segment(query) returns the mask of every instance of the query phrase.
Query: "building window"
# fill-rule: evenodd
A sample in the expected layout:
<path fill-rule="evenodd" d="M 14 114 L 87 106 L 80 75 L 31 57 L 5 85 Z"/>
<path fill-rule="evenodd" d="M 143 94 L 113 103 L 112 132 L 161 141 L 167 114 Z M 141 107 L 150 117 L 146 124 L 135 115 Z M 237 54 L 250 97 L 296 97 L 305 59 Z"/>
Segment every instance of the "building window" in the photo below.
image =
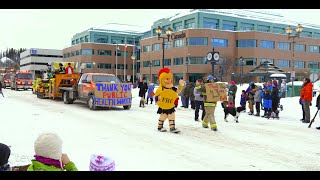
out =
<path fill-rule="evenodd" d="M 92 69 L 94 66 L 92 63 L 86 63 L 86 68 Z"/>
<path fill-rule="evenodd" d="M 179 40 L 175 40 L 174 43 L 174 47 L 177 48 L 185 46 L 184 45 L 184 39 L 177 39 Z"/>
<path fill-rule="evenodd" d="M 158 44 L 153 44 L 152 46 L 152 50 L 155 51 L 160 51 L 160 43 L 156 43 Z"/>
<path fill-rule="evenodd" d="M 113 69 L 111 67 L 113 66 L 110 64 L 99 63 L 97 68 L 100 69 Z"/>
<path fill-rule="evenodd" d="M 164 59 L 164 62 L 163 62 L 165 66 L 171 66 L 171 59 Z"/>
<path fill-rule="evenodd" d="M 160 60 L 153 60 L 152 62 L 152 66 L 155 67 L 160 66 Z"/>
<path fill-rule="evenodd" d="M 222 39 L 212 38 L 211 41 L 211 45 L 215 47 L 228 47 L 228 40 L 226 39 Z"/>
<path fill-rule="evenodd" d="M 320 33 L 314 33 L 313 36 L 314 38 L 318 38 L 319 40 L 320 36 Z"/>
<path fill-rule="evenodd" d="M 118 64 L 117 67 L 117 69 L 124 69 L 124 66 L 126 70 L 128 66 L 127 63 L 125 67 L 124 64 Z"/>
<path fill-rule="evenodd" d="M 187 45 L 190 46 L 208 46 L 208 38 L 201 38 L 193 37 L 191 38 L 187 38 Z"/>
<path fill-rule="evenodd" d="M 286 33 L 285 30 L 285 28 L 275 27 L 273 27 L 273 32 L 277 34 L 282 34 Z"/>
<path fill-rule="evenodd" d="M 291 47 L 290 49 L 290 43 L 284 42 L 278 42 L 278 47 L 276 47 L 280 50 L 283 50 L 290 51 Z"/>
<path fill-rule="evenodd" d="M 176 31 L 180 30 L 184 27 L 182 27 L 182 22 L 177 22 L 179 23 L 174 23 L 173 26 L 173 30 Z"/>
<path fill-rule="evenodd" d="M 257 40 L 237 40 L 237 47 L 240 48 L 253 48 L 257 47 Z"/>
<path fill-rule="evenodd" d="M 309 60 L 308 64 L 308 68 L 313 69 L 319 69 L 319 63 L 317 62 L 310 62 Z"/>
<path fill-rule="evenodd" d="M 128 57 L 128 52 L 126 51 L 115 51 L 115 55 L 124 57 L 124 56 Z"/>
<path fill-rule="evenodd" d="M 84 41 L 84 37 L 81 37 L 80 39 L 80 43 L 83 43 Z"/>
<path fill-rule="evenodd" d="M 270 32 L 270 26 L 259 25 L 258 24 L 257 31 L 264 32 Z"/>
<path fill-rule="evenodd" d="M 202 56 L 198 57 L 189 57 L 189 64 L 207 64 L 207 61 L 206 56 Z"/>
<path fill-rule="evenodd" d="M 253 31 L 254 29 L 254 24 L 245 23 L 241 23 L 240 28 L 240 30 L 245 31 Z"/>
<path fill-rule="evenodd" d="M 312 37 L 312 32 L 304 31 L 301 32 L 301 37 Z"/>
<path fill-rule="evenodd" d="M 256 66 L 257 64 L 257 62 L 256 58 L 243 58 L 244 64 L 243 62 L 243 66 Z M 238 63 L 239 65 L 240 63 L 240 58 Z"/>
<path fill-rule="evenodd" d="M 220 28 L 219 27 L 219 20 L 217 19 L 207 18 L 203 18 L 203 28 L 216 29 Z"/>
<path fill-rule="evenodd" d="M 289 68 L 290 66 L 290 60 L 278 60 L 278 64 L 277 67 L 282 68 Z"/>
<path fill-rule="evenodd" d="M 76 49 L 76 56 L 78 56 L 80 54 L 78 49 L 77 51 Z"/>
<path fill-rule="evenodd" d="M 305 52 L 305 45 L 303 44 L 294 44 L 294 51 L 301 52 Z"/>
<path fill-rule="evenodd" d="M 85 36 L 85 42 L 89 42 L 89 36 Z"/>
<path fill-rule="evenodd" d="M 72 40 L 72 45 L 75 45 L 75 40 Z"/>
<path fill-rule="evenodd" d="M 263 48 L 274 49 L 274 41 L 261 40 L 260 43 L 260 48 Z"/>
<path fill-rule="evenodd" d="M 67 57 L 69 58 L 70 57 L 70 53 L 67 53 Z"/>
<path fill-rule="evenodd" d="M 143 46 L 143 52 L 150 52 L 151 50 L 151 46 L 149 45 L 145 46 Z"/>
<path fill-rule="evenodd" d="M 79 39 L 76 39 L 76 44 L 79 44 Z"/>
<path fill-rule="evenodd" d="M 150 67 L 150 61 L 143 61 L 143 67 Z"/>
<path fill-rule="evenodd" d="M 94 50 L 92 49 L 81 49 L 81 55 L 93 55 L 94 54 Z"/>
<path fill-rule="evenodd" d="M 183 65 L 183 57 L 178 57 L 180 58 L 176 58 L 172 59 L 174 60 L 174 64 L 172 65 Z"/>
<path fill-rule="evenodd" d="M 71 53 L 71 57 L 75 56 L 75 52 L 73 50 Z"/>
<path fill-rule="evenodd" d="M 223 30 L 227 30 L 236 31 L 237 27 L 237 22 L 232 21 L 228 21 L 224 20 L 223 23 L 223 28 L 222 26 Z"/>
<path fill-rule="evenodd" d="M 167 42 L 165 42 L 165 44 L 164 48 L 167 49 L 171 48 L 171 41 Z"/>
<path fill-rule="evenodd" d="M 99 43 L 108 43 L 108 38 L 96 38 L 95 37 L 94 42 Z"/>
<path fill-rule="evenodd" d="M 65 54 L 67 53 L 63 54 L 63 58 L 67 58 L 67 54 Z"/>
<path fill-rule="evenodd" d="M 262 64 L 266 62 L 274 64 L 274 60 L 273 59 L 269 59 L 261 58 L 260 60 L 260 64 Z"/>
<path fill-rule="evenodd" d="M 305 63 L 306 62 L 302 61 L 295 60 L 294 63 L 294 68 L 305 68 Z"/>
<path fill-rule="evenodd" d="M 101 56 L 111 56 L 112 54 L 111 50 L 98 50 L 97 54 Z"/>
<path fill-rule="evenodd" d="M 314 53 L 319 53 L 319 46 L 309 46 L 309 52 Z"/>

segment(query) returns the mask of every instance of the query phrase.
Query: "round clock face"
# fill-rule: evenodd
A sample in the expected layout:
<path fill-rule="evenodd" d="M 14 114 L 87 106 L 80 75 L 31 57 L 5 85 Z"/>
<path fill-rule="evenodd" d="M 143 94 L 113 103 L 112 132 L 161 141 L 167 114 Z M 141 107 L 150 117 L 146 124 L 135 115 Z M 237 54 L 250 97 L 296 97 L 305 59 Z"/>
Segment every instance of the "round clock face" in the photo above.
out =
<path fill-rule="evenodd" d="M 219 61 L 219 57 L 220 57 L 218 53 L 214 53 L 213 58 L 215 58 L 213 59 L 217 61 L 218 59 Z"/>
<path fill-rule="evenodd" d="M 212 59 L 212 55 L 213 57 L 212 53 L 208 53 L 207 58 L 208 61 L 211 61 Z"/>

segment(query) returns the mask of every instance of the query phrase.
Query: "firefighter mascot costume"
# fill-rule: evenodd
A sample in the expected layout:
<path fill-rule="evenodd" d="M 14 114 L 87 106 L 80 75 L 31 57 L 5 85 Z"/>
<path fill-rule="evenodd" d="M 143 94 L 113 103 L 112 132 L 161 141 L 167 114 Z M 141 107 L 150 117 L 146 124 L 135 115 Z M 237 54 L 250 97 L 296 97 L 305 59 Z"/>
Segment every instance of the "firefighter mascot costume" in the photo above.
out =
<path fill-rule="evenodd" d="M 173 86 L 172 75 L 169 68 L 162 68 L 158 73 L 159 84 L 159 88 L 156 90 L 155 95 L 155 100 L 157 104 L 159 107 L 157 113 L 157 114 L 161 114 L 160 115 L 158 123 L 158 130 L 161 132 L 165 132 L 167 131 L 163 126 L 165 120 L 168 119 L 169 121 L 170 132 L 177 133 L 181 132 L 175 128 L 175 107 L 177 107 L 179 98 L 178 95 L 181 91 L 183 88 L 184 82 L 182 79 L 179 81 L 179 85 L 178 88 L 177 88 Z"/>

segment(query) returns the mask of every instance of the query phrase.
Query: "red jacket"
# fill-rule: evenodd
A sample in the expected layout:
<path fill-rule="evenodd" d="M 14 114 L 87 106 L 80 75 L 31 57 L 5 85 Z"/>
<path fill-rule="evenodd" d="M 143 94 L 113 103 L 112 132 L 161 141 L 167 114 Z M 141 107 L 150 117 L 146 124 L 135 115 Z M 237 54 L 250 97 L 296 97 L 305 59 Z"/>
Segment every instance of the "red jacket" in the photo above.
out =
<path fill-rule="evenodd" d="M 68 69 L 70 68 L 73 75 L 74 71 L 74 69 L 70 66 L 69 65 L 66 69 L 65 75 L 66 74 L 68 74 Z"/>
<path fill-rule="evenodd" d="M 313 86 L 312 82 L 310 82 L 304 86 L 301 91 L 300 94 L 301 101 L 306 101 L 306 100 L 311 102 L 312 100 Z"/>

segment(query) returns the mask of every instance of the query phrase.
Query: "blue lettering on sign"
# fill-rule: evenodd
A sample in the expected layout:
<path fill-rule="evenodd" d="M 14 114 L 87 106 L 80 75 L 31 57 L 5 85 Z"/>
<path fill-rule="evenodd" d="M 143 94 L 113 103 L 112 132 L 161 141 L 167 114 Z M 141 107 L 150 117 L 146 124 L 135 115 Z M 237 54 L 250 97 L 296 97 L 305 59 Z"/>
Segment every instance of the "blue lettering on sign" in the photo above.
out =
<path fill-rule="evenodd" d="M 95 104 L 99 106 L 109 106 L 124 105 L 131 104 L 132 98 L 117 98 L 119 99 L 113 98 L 108 99 L 104 98 L 96 98 L 95 100 Z"/>
<path fill-rule="evenodd" d="M 118 88 L 118 84 L 105 84 L 97 83 L 96 86 L 98 91 L 109 92 L 119 92 Z"/>

